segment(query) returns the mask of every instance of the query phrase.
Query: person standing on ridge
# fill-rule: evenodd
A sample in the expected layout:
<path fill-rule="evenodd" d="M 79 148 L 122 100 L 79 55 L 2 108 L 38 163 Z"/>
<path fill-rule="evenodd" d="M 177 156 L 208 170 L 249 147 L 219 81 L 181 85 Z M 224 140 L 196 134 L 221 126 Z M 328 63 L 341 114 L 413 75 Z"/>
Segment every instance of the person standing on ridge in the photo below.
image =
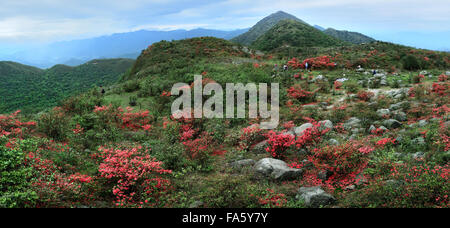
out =
<path fill-rule="evenodd" d="M 101 86 L 100 87 L 102 96 L 103 95 L 106 93 L 105 89 Z"/>

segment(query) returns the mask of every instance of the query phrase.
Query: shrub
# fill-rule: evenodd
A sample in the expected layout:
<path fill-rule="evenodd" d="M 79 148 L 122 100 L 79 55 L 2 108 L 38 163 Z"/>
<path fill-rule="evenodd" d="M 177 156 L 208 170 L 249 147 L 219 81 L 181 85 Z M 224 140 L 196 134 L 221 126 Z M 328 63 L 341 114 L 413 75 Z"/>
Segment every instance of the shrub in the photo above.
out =
<path fill-rule="evenodd" d="M 165 179 L 163 176 L 172 172 L 162 168 L 162 163 L 153 158 L 148 155 L 148 151 L 143 151 L 142 148 L 123 149 L 107 148 L 101 147 L 99 150 L 99 155 L 102 160 L 99 166 L 100 177 L 106 180 L 106 185 L 102 186 L 115 197 L 115 205 L 118 207 L 151 207 L 163 205 L 160 198 L 167 191 L 170 186 L 169 180 Z"/>
<path fill-rule="evenodd" d="M 347 207 L 374 207 L 397 208 L 415 208 L 448 207 L 450 206 L 448 194 L 450 188 L 448 184 L 441 183 L 448 183 L 450 174 L 448 165 L 444 166 L 421 165 L 415 166 L 401 164 L 397 164 L 391 171 L 391 179 L 387 181 L 381 180 L 372 183 L 365 188 L 354 192 L 348 197 L 344 201 L 343 205 Z"/>
<path fill-rule="evenodd" d="M 15 148 L 9 148 L 5 146 L 9 140 L 4 136 L 0 138 L 0 171 L 1 175 L 0 182 L 0 208 L 17 208 L 32 207 L 32 206 L 37 198 L 37 194 L 31 188 L 32 169 L 25 164 L 25 160 L 26 152 L 22 150 L 30 141 L 22 141 L 17 143 L 20 144 L 13 147 Z"/>
<path fill-rule="evenodd" d="M 69 120 L 69 119 L 65 112 L 62 108 L 58 107 L 54 108 L 54 109 L 47 113 L 42 114 L 38 122 L 38 126 L 39 130 L 40 131 L 50 137 L 58 141 L 62 141 L 66 139 L 67 135 Z"/>
<path fill-rule="evenodd" d="M 347 92 L 352 93 L 357 93 L 359 90 L 359 86 L 356 82 L 352 81 L 346 81 L 344 84 L 344 86 L 347 91 Z"/>
<path fill-rule="evenodd" d="M 403 68 L 406 70 L 414 71 L 415 70 L 419 70 L 420 68 L 420 64 L 416 57 L 412 55 L 406 55 L 402 60 Z"/>

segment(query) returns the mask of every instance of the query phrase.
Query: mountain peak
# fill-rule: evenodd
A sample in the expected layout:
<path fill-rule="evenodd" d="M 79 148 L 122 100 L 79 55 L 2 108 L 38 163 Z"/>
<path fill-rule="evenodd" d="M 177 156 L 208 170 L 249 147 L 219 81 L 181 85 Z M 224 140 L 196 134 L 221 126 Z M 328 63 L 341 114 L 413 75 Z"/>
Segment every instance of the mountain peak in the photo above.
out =
<path fill-rule="evenodd" d="M 245 45 L 249 46 L 261 36 L 281 21 L 286 20 L 293 20 L 307 25 L 307 23 L 296 17 L 283 11 L 279 11 L 277 12 L 272 14 L 264 18 L 260 21 L 247 32 L 233 39 L 232 40 L 232 41 Z"/>
<path fill-rule="evenodd" d="M 309 25 L 300 22 L 295 20 L 287 19 L 279 22 L 263 35 L 258 38 L 252 45 L 255 48 L 262 51 L 272 51 L 279 48 L 284 47 L 329 47 L 346 45 L 347 44 L 331 36 L 327 35 L 321 31 Z"/>

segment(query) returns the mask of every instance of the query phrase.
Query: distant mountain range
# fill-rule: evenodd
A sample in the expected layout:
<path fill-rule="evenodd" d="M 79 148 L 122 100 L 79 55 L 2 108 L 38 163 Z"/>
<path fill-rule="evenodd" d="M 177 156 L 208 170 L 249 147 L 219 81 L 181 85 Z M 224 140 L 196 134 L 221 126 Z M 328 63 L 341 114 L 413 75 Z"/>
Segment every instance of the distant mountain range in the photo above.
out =
<path fill-rule="evenodd" d="M 2 54 L 0 51 L 0 60 L 14 61 L 41 68 L 48 68 L 57 64 L 63 64 L 71 66 L 77 66 L 93 59 L 112 58 L 137 58 L 140 54 L 142 50 L 153 43 L 163 40 L 176 40 L 197 37 L 208 36 L 212 36 L 225 39 L 230 39 L 239 35 L 247 31 L 249 29 L 243 29 L 231 31 L 225 31 L 205 29 L 195 29 L 192 30 L 156 31 L 149 31 L 143 30 L 126 33 L 121 33 L 89 39 L 78 40 L 59 42 L 48 45 L 42 47 L 29 49 L 11 54 Z"/>

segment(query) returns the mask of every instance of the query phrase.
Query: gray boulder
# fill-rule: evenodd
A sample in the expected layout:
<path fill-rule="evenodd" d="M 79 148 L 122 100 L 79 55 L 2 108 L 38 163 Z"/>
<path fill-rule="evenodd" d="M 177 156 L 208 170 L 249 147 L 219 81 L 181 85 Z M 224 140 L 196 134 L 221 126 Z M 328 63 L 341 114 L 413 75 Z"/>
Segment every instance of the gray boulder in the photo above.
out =
<path fill-rule="evenodd" d="M 343 126 L 346 130 L 350 130 L 354 128 L 360 128 L 361 126 L 361 120 L 355 117 L 353 117 L 351 118 L 344 123 Z"/>
<path fill-rule="evenodd" d="M 327 193 L 318 186 L 316 187 L 303 187 L 298 190 L 298 195 L 297 193 L 296 199 L 300 200 L 300 199 L 304 201 L 304 202 L 307 207 L 318 208 L 322 206 L 325 206 L 333 204 L 336 200 L 334 197 Z"/>
<path fill-rule="evenodd" d="M 258 176 L 268 177 L 274 180 L 280 180 L 278 181 L 289 180 L 293 180 L 298 179 L 302 176 L 303 172 L 303 170 L 301 169 L 297 169 L 288 167 L 286 163 L 283 161 L 271 158 L 264 158 L 256 163 L 254 167 L 255 174 Z"/>
<path fill-rule="evenodd" d="M 412 144 L 419 145 L 421 146 L 426 144 L 426 143 L 423 137 L 419 137 L 414 139 L 411 141 Z"/>
<path fill-rule="evenodd" d="M 428 125 L 428 121 L 426 120 L 421 120 L 418 122 L 418 126 L 420 127 L 424 127 Z"/>
<path fill-rule="evenodd" d="M 390 119 L 388 120 L 383 121 L 383 125 L 387 127 L 389 129 L 396 129 L 401 127 L 402 125 L 403 124 L 398 121 L 394 119 Z"/>
<path fill-rule="evenodd" d="M 269 145 L 267 141 L 268 140 L 261 142 L 257 144 L 251 148 L 250 152 L 256 154 L 263 154 L 267 153 L 266 149 Z"/>
<path fill-rule="evenodd" d="M 328 141 L 329 145 L 339 145 L 339 142 L 335 139 L 331 139 Z"/>
<path fill-rule="evenodd" d="M 392 104 L 389 109 L 395 111 L 395 110 L 399 110 L 402 109 L 403 106 L 408 104 L 408 102 L 406 101 L 402 101 L 404 102 L 395 103 L 397 104 Z"/>
<path fill-rule="evenodd" d="M 309 123 L 306 123 L 300 126 L 301 127 L 296 127 L 294 130 L 295 134 L 298 136 L 302 136 L 306 130 L 313 127 L 313 124 Z"/>
<path fill-rule="evenodd" d="M 398 112 L 394 112 L 393 117 L 394 119 L 402 122 L 407 120 L 407 114 L 401 111 L 396 111 Z"/>
<path fill-rule="evenodd" d="M 321 127 L 321 128 L 328 129 L 333 129 L 334 125 L 333 125 L 332 121 L 328 120 L 323 120 L 325 121 L 320 121 L 319 123 Z"/>
<path fill-rule="evenodd" d="M 380 110 L 376 110 L 378 111 L 376 112 L 379 117 L 381 117 L 386 116 L 391 114 L 389 113 L 391 113 L 389 109 L 378 109 Z"/>
<path fill-rule="evenodd" d="M 414 153 L 412 156 L 413 159 L 421 159 L 425 158 L 425 154 L 422 152 L 416 152 L 418 153 Z"/>

